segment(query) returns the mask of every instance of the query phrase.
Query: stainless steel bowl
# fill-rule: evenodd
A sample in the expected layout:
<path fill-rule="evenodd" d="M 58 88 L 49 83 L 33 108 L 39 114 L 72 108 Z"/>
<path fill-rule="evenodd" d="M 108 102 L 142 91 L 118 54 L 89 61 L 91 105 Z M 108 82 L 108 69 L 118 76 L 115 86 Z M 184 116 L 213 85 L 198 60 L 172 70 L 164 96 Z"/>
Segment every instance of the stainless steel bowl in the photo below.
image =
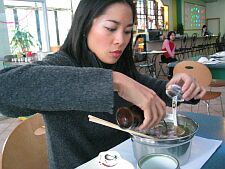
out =
<path fill-rule="evenodd" d="M 134 155 L 137 160 L 138 160 L 142 157 L 148 154 L 157 153 L 166 154 L 175 157 L 179 162 L 182 165 L 188 162 L 190 156 L 192 140 L 193 137 L 196 133 L 199 127 L 197 123 L 191 119 L 185 116 L 179 115 L 178 116 L 178 124 L 183 125 L 187 125 L 190 131 L 190 133 L 189 134 L 182 137 L 169 139 L 161 139 L 157 140 L 145 138 L 133 135 L 131 137 L 133 148 Z M 166 122 L 172 122 L 173 120 L 172 115 L 168 115 L 165 119 Z"/>

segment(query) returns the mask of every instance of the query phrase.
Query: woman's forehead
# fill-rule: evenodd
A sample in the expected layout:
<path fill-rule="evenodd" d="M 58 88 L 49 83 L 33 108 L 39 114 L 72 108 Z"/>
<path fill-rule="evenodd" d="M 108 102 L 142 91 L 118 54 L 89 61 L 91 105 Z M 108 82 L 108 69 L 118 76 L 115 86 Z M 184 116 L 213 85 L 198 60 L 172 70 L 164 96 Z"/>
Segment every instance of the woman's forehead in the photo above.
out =
<path fill-rule="evenodd" d="M 129 24 L 133 22 L 133 13 L 131 7 L 126 3 L 115 3 L 110 5 L 109 5 L 100 16 L 99 16 L 94 19 L 98 18 L 102 18 L 106 20 L 112 20 L 119 21 L 121 20 L 129 22 Z"/>

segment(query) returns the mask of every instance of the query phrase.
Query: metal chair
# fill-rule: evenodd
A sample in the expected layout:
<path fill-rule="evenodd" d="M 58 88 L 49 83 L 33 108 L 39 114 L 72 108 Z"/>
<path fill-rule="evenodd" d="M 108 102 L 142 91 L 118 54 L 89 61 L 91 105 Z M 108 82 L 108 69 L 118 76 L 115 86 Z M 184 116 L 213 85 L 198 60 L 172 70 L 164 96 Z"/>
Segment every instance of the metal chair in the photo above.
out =
<path fill-rule="evenodd" d="M 191 48 L 189 47 L 187 47 L 187 43 L 188 35 L 186 32 L 181 38 L 181 44 L 180 48 L 175 51 L 176 55 L 178 56 L 178 60 L 182 60 L 186 58 L 186 55 L 188 59 L 189 55 L 189 52 L 191 52 Z"/>
<path fill-rule="evenodd" d="M 206 66 L 201 63 L 193 61 L 183 61 L 181 62 L 180 62 L 174 67 L 173 74 L 180 73 L 184 73 L 188 74 L 196 79 L 202 86 L 207 87 L 213 84 L 212 77 L 211 73 L 207 66 Z M 205 102 L 207 106 L 207 112 L 209 116 L 210 114 L 210 109 L 209 111 L 210 105 L 210 100 L 216 99 L 217 98 L 221 96 L 221 92 L 212 91 L 208 90 L 201 100 Z M 221 108 L 223 112 L 222 101 L 221 99 L 221 101 Z M 223 114 L 224 116 L 224 111 Z"/>
<path fill-rule="evenodd" d="M 138 71 L 142 72 L 143 68 L 144 69 L 144 73 L 151 75 L 149 76 L 154 76 L 154 67 L 153 63 L 152 63 L 148 60 L 147 53 L 143 53 L 147 51 L 146 42 L 145 37 L 141 34 L 137 36 L 133 47 L 133 59 L 135 63 L 135 65 L 138 70 Z"/>
<path fill-rule="evenodd" d="M 221 80 L 213 79 L 210 84 L 209 87 L 210 87 L 210 91 L 209 91 L 203 96 L 204 97 L 200 99 L 206 102 L 208 114 L 210 114 L 209 108 L 210 102 L 210 100 L 215 99 L 219 97 L 220 98 L 221 110 L 223 114 L 221 115 L 225 116 L 225 113 L 223 108 L 222 95 L 221 97 L 222 93 L 220 92 L 216 92 L 211 90 L 216 87 L 216 88 L 221 87 L 225 87 L 225 80 Z M 199 110 L 199 107 L 198 108 Z"/>
<path fill-rule="evenodd" d="M 191 56 L 195 56 L 197 52 L 199 54 L 200 51 L 198 46 L 196 45 L 197 39 L 197 33 L 193 33 L 191 39 L 191 46 L 190 44 L 191 52 Z"/>
<path fill-rule="evenodd" d="M 167 67 L 167 63 L 163 62 L 162 59 L 163 55 L 161 55 L 161 58 L 159 62 L 158 61 L 159 68 L 158 73 L 157 71 L 156 77 L 159 77 L 161 74 L 162 71 L 164 77 L 165 75 L 167 78 L 168 74 L 164 69 L 164 67 Z"/>
<path fill-rule="evenodd" d="M 2 169 L 48 169 L 47 148 L 47 146 L 44 131 L 43 133 L 39 132 L 36 132 L 37 130 L 38 129 L 44 125 L 42 117 L 40 114 L 36 114 L 24 121 L 15 128 L 9 136 L 6 141 L 4 147 L 3 145 L 2 158 L 2 166 L 1 164 Z"/>

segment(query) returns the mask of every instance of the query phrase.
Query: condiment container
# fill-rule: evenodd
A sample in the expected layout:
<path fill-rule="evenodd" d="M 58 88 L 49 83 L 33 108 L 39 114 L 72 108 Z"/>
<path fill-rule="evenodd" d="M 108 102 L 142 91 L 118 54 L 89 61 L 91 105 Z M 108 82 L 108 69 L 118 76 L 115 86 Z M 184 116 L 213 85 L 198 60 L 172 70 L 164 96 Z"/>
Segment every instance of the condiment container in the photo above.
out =
<path fill-rule="evenodd" d="M 100 152 L 97 159 L 98 159 L 98 165 L 97 167 L 93 166 L 92 167 L 92 168 L 99 169 L 134 169 L 134 166 L 128 161 L 123 159 L 117 151 L 106 151 L 104 152 Z"/>
<path fill-rule="evenodd" d="M 142 110 L 138 107 L 134 105 L 129 108 L 127 107 L 122 107 L 117 110 L 116 117 L 117 123 L 120 127 L 124 129 L 128 129 L 135 128 L 141 125 L 144 119 L 144 114 Z"/>

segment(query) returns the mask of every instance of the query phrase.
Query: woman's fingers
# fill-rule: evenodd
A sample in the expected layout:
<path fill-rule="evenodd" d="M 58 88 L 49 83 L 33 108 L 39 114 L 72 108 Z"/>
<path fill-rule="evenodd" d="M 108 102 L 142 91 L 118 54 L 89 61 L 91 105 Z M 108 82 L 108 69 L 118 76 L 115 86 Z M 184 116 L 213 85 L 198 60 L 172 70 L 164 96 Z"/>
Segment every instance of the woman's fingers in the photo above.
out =
<path fill-rule="evenodd" d="M 205 88 L 198 83 L 196 79 L 188 75 L 183 73 L 178 73 L 180 74 L 177 74 L 171 79 L 167 85 L 168 86 L 173 84 L 177 84 L 181 86 L 182 86 L 183 95 L 183 99 L 187 101 L 193 99 L 191 98 L 199 99 L 204 96 L 204 95 L 206 92 Z"/>
<path fill-rule="evenodd" d="M 166 113 L 165 104 L 156 93 L 152 90 L 132 79 L 118 72 L 114 72 L 113 75 L 113 83 L 114 89 L 118 92 L 119 96 L 128 101 L 136 105 L 144 111 L 144 119 L 143 124 L 139 127 L 140 129 L 144 129 L 152 127 L 157 124 Z"/>
<path fill-rule="evenodd" d="M 152 104 L 147 108 L 149 109 L 144 110 L 144 118 L 145 118 L 142 125 L 138 128 L 141 130 L 153 127 L 154 126 L 160 122 L 165 116 L 166 110 L 166 105 L 157 95 L 154 99 L 153 97 L 154 100 L 150 103 Z"/>
<path fill-rule="evenodd" d="M 192 99 L 194 97 L 196 97 L 194 96 L 198 93 L 196 93 L 197 91 L 196 89 L 196 85 L 197 86 L 195 82 L 193 81 L 194 82 L 190 84 L 188 88 L 183 94 L 183 99 L 187 100 L 187 101 Z M 194 91 L 196 90 L 196 91 L 196 92 Z"/>
<path fill-rule="evenodd" d="M 200 92 L 197 94 L 196 95 L 194 98 L 197 99 L 201 99 L 206 93 L 206 89 L 204 87 L 200 87 Z"/>

